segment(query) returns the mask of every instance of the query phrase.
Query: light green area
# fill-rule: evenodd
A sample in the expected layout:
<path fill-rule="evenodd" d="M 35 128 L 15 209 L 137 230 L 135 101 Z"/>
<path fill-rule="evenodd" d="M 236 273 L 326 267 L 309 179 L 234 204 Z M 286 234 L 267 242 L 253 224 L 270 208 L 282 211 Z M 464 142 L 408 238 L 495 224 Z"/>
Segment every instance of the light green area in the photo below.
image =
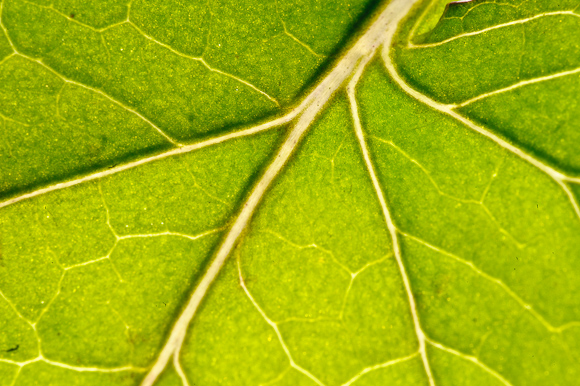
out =
<path fill-rule="evenodd" d="M 12 206 L 5 209 L 0 220 L 0 226 L 2 237 L 2 264 L 0 272 L 1 289 L 6 297 L 12 300 L 17 310 L 25 317 L 31 320 L 36 320 L 57 291 L 59 282 L 63 274 L 63 267 L 92 260 L 105 255 L 114 243 L 114 238 L 106 224 L 106 215 L 96 185 L 80 185 L 65 192 L 61 191 L 38 200 L 26 201 L 19 205 Z M 77 199 L 84 205 L 78 205 Z"/>
<path fill-rule="evenodd" d="M 384 258 L 391 254 L 389 235 L 381 215 L 379 203 L 374 199 L 374 192 L 368 176 L 352 129 L 346 98 L 341 93 L 312 129 L 309 135 L 301 146 L 300 152 L 290 164 L 284 174 L 277 182 L 261 207 L 252 227 L 252 232 L 268 233 L 280 236 L 286 243 L 286 247 L 315 245 L 317 249 L 313 254 L 335 262 L 335 273 L 341 265 L 343 272 L 356 272 L 368 264 Z M 273 242 L 276 237 L 267 236 L 259 243 Z M 249 239 L 246 246 L 252 250 L 254 242 Z"/>
<path fill-rule="evenodd" d="M 182 156 L 172 157 L 132 170 L 130 182 L 114 177 L 106 179 L 102 182 L 103 198 L 110 212 L 110 226 L 119 235 L 140 233 L 144 234 L 169 231 L 185 233 L 195 236 L 211 230 L 217 230 L 227 224 L 232 213 L 241 199 L 245 196 L 244 192 L 253 179 L 257 178 L 264 160 L 279 143 L 282 133 L 274 130 L 258 136 L 228 141 L 218 146 L 211 146 Z M 183 202 L 188 202 L 188 211 L 182 210 Z"/>
<path fill-rule="evenodd" d="M 3 386 L 10 386 L 17 375 L 18 370 L 18 366 L 6 363 L 0 362 L 0 385 Z"/>
<path fill-rule="evenodd" d="M 162 344 L 163 336 L 158 331 L 166 331 L 187 296 L 188 284 L 195 281 L 203 268 L 206 256 L 210 254 L 218 239 L 219 233 L 193 241 L 174 236 L 156 238 L 144 241 L 134 240 L 121 244 L 111 257 L 111 261 L 118 269 L 121 282 L 113 293 L 111 304 L 128 327 L 127 338 L 133 347 L 130 363 L 143 367 L 147 365 Z M 161 260 L 164 264 L 151 259 L 135 267 L 134 263 L 136 256 L 145 256 L 149 254 Z M 153 286 L 149 283 L 159 281 L 161 276 L 163 280 L 159 286 Z"/>
<path fill-rule="evenodd" d="M 576 179 L 580 174 L 579 76 L 580 61 L 578 1 L 515 0 L 456 2 L 419 1 L 402 23 L 390 55 L 403 80 L 425 97 L 408 96 L 388 72 L 380 54 L 365 69 L 354 94 L 370 159 L 364 160 L 345 87 L 340 88 L 318 115 L 261 200 L 190 325 L 178 360 L 190 385 L 309 386 L 429 385 L 416 329 L 426 334 L 426 355 L 436 386 L 572 386 L 580 377 L 580 183 L 558 177 L 560 172 Z M 361 34 L 384 4 L 373 1 L 136 0 L 132 1 L 2 0 L 0 8 L 0 386 L 138 386 L 158 356 L 172 328 L 252 192 L 298 119 L 267 131 L 207 145 L 47 193 L 38 189 L 177 149 L 175 142 L 189 143 L 211 139 L 273 119 L 297 105 Z M 447 106 L 490 134 L 487 138 L 452 116 L 428 106 L 428 98 L 453 105 L 477 98 L 461 107 Z M 155 385 L 183 386 L 178 367 L 171 359 Z M 488 138 L 497 135 L 535 160 L 536 166 Z M 387 214 L 377 195 L 377 187 L 386 200 Z M 391 215 L 395 234 L 390 233 L 386 216 Z M 375 187 L 367 161 L 377 173 Z M 416 326 L 409 295 L 415 302 Z M 22 200 L 8 205 L 9 196 Z"/>
<path fill-rule="evenodd" d="M 526 311 L 505 289 L 490 280 L 479 275 L 464 263 L 432 250 L 418 242 L 404 239 L 403 247 L 410 276 L 414 283 L 420 314 L 429 337 L 466 355 L 474 356 L 491 368 L 496 370 L 513 384 L 542 384 L 565 385 L 573 384 L 579 375 L 575 365 L 576 360 L 569 356 L 566 342 L 561 334 L 549 332 L 531 313 Z M 472 368 L 471 364 L 463 359 L 455 364 L 443 359 L 441 366 L 437 367 L 437 359 L 433 359 L 434 366 L 441 370 L 434 373 L 453 385 L 453 377 L 446 373 L 463 373 L 456 366 Z M 569 331 L 577 339 L 580 331 Z M 427 271 L 432 273 L 428 279 L 423 273 Z M 470 369 L 474 373 L 481 373 L 476 369 Z M 519 266 L 512 264 L 517 272 Z M 473 384 L 486 384 L 481 382 Z"/>
<path fill-rule="evenodd" d="M 2 320 L 2 358 L 18 361 L 32 359 L 38 355 L 37 340 L 30 325 L 35 323 L 44 356 L 51 360 L 78 366 L 92 367 L 147 366 L 163 341 L 165 333 L 189 292 L 189 283 L 197 279 L 245 189 L 279 139 L 279 132 L 272 131 L 261 135 L 232 141 L 178 157 L 155 162 L 96 182 L 80 185 L 8 207 L 2 213 L 0 224 L 1 243 L 0 290 L 13 306 L 4 301 L 6 320 Z M 139 202 L 139 197 L 151 198 L 149 192 L 167 181 L 170 173 L 181 187 L 188 180 L 190 188 L 178 190 L 175 186 L 165 193 L 170 198 L 161 210 L 147 212 L 147 203 Z M 183 201 L 197 201 L 197 206 L 185 211 L 180 207 Z M 125 206 L 128 201 L 135 205 L 136 215 Z M 221 169 L 222 179 L 210 178 Z M 197 220 L 210 216 L 214 219 L 210 222 Z M 173 166 L 177 163 L 182 166 L 179 174 Z M 17 345 L 19 350 L 4 352 Z M 16 311 L 26 320 L 17 317 Z"/>
<path fill-rule="evenodd" d="M 412 353 L 417 347 L 411 328 L 412 324 L 397 268 L 389 248 L 390 240 L 369 180 L 365 171 L 353 131 L 349 124 L 348 105 L 341 94 L 313 128 L 309 136 L 264 202 L 240 249 L 241 268 L 249 290 L 257 303 L 269 318 L 280 323 L 280 330 L 295 361 L 317 376 L 326 385 L 341 385 L 366 367 Z"/>
<path fill-rule="evenodd" d="M 359 91 L 363 120 L 370 137 L 371 151 L 393 212 L 395 223 L 400 230 L 442 251 L 439 256 L 428 261 L 421 257 L 430 250 L 423 246 L 421 254 L 404 239 L 403 253 L 415 291 L 424 327 L 430 337 L 466 354 L 487 357 L 491 367 L 503 373 L 517 385 L 534 379 L 535 384 L 569 384 L 578 375 L 568 369 L 574 366 L 564 350 L 562 336 L 550 333 L 521 303 L 529 303 L 548 322 L 556 327 L 579 319 L 578 306 L 579 276 L 580 224 L 565 193 L 545 175 L 512 155 L 506 154 L 481 137 L 470 135 L 467 129 L 421 105 L 396 90 L 379 64 L 375 64 L 368 71 Z M 466 190 L 476 186 L 481 181 L 479 194 L 466 195 Z M 380 106 L 389 106 L 382 116 Z M 531 358 L 529 352 L 544 354 Z"/>
<path fill-rule="evenodd" d="M 87 366 L 97 363 L 107 367 L 127 365 L 132 351 L 131 343 L 122 319 L 119 315 L 114 312 L 115 307 L 110 305 L 111 298 L 119 284 L 120 279 L 116 277 L 114 269 L 110 261 L 101 261 L 74 269 L 66 273 L 60 284 L 59 293 L 39 322 L 37 327 L 42 346 L 43 355 L 54 360 L 61 362 Z M 71 340 L 77 343 L 73 345 L 69 344 Z"/>
<path fill-rule="evenodd" d="M 157 382 L 157 386 L 181 386 L 182 382 L 179 376 L 174 367 L 175 366 L 168 366 L 159 378 Z"/>
<path fill-rule="evenodd" d="M 400 279 L 396 276 L 397 268 L 394 259 L 390 258 L 384 262 L 370 267 L 357 276 L 347 297 L 344 307 L 344 314 L 333 320 L 305 320 L 289 321 L 281 325 L 281 330 L 287 341 L 288 347 L 294 355 L 296 360 L 319 377 L 327 385 L 341 385 L 368 367 L 384 363 L 411 354 L 417 350 L 417 343 L 413 332 L 411 319 Z"/>
<path fill-rule="evenodd" d="M 577 320 L 580 316 L 580 312 L 577 305 L 580 300 L 575 294 L 580 283 L 580 260 L 578 256 L 580 249 L 580 222 L 570 200 L 551 179 L 520 160 L 511 157 L 498 176 L 497 183 L 490 188 L 486 204 L 490 211 L 496 215 L 498 222 L 523 243 L 522 252 L 517 254 L 523 264 L 515 267 L 507 275 L 508 267 L 514 261 L 506 259 L 503 275 L 496 267 L 497 276 L 502 277 L 512 289 L 534 305 L 537 310 L 556 326 Z M 526 289 L 539 285 L 546 289 L 542 291 L 530 291 Z"/>

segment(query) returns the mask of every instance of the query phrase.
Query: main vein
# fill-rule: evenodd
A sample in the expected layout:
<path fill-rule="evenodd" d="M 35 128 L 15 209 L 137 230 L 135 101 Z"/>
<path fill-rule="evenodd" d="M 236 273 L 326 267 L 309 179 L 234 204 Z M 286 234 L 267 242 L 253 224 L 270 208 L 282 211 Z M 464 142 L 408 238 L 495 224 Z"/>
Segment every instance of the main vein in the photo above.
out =
<path fill-rule="evenodd" d="M 335 92 L 353 72 L 357 64 L 364 57 L 375 51 L 381 42 L 385 40 L 385 34 L 390 26 L 402 19 L 416 0 L 394 0 L 385 8 L 367 30 L 331 71 L 307 97 L 303 103 L 307 106 L 278 152 L 260 179 L 243 205 L 235 221 L 216 254 L 213 260 L 190 297 L 184 309 L 171 331 L 169 337 L 149 372 L 142 382 L 140 386 L 151 386 L 163 371 L 172 357 L 178 357 L 189 326 L 208 290 L 219 273 L 243 231 L 247 226 L 257 207 L 273 181 L 280 173 L 290 157 L 294 152 L 303 136 L 321 110 Z"/>

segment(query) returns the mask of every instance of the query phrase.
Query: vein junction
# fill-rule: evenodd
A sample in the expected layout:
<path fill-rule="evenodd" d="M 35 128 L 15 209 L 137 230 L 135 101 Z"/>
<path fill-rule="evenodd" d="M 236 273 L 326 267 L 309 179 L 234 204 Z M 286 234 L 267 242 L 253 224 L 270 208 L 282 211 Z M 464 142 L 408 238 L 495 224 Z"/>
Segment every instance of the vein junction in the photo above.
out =
<path fill-rule="evenodd" d="M 350 75 L 361 59 L 376 51 L 384 37 L 385 30 L 391 25 L 397 25 L 399 21 L 413 4 L 410 0 L 395 0 L 386 7 L 365 33 L 303 102 L 307 106 L 276 156 L 252 191 L 206 273 L 194 291 L 187 304 L 172 330 L 168 340 L 150 371 L 142 382 L 141 386 L 152 386 L 164 369 L 171 358 L 179 355 L 188 327 L 196 312 L 201 301 L 220 271 L 242 232 L 247 226 L 257 206 L 274 179 L 281 171 L 303 136 L 322 108 Z"/>
<path fill-rule="evenodd" d="M 274 330 L 279 342 L 289 361 L 289 367 L 276 378 L 270 382 L 260 385 L 265 386 L 282 378 L 289 369 L 293 368 L 320 386 L 325 386 L 325 384 L 313 374 L 294 360 L 290 350 L 285 342 L 282 334 L 279 329 L 279 325 L 288 321 L 293 321 L 296 319 L 290 319 L 283 321 L 276 322 L 267 316 L 266 312 L 262 309 L 249 290 L 246 285 L 244 277 L 242 272 L 239 254 L 236 260 L 237 265 L 239 282 L 249 300 L 268 325 Z M 361 371 L 345 382 L 340 386 L 349 386 L 353 384 L 364 375 L 373 371 L 397 365 L 415 358 L 419 355 L 419 351 L 409 355 L 391 360 L 371 366 L 363 368 Z M 370 263 L 356 272 L 351 274 L 353 281 L 358 274 L 371 266 L 385 260 L 383 259 Z M 311 246 L 295 246 L 298 248 L 307 248 Z M 352 280 L 347 290 L 347 296 L 352 284 Z"/>

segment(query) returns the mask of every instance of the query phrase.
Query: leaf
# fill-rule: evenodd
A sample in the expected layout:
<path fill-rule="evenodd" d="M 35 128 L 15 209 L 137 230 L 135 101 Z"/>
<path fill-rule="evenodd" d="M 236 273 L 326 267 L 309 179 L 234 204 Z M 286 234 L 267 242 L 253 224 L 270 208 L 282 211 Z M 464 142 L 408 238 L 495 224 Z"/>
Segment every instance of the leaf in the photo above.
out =
<path fill-rule="evenodd" d="M 444 1 L 336 2 L 166 1 L 98 2 L 4 0 L 0 1 L 0 200 L 0 385 L 384 385 L 575 385 L 580 375 L 580 45 L 580 3 L 576 1 Z"/>

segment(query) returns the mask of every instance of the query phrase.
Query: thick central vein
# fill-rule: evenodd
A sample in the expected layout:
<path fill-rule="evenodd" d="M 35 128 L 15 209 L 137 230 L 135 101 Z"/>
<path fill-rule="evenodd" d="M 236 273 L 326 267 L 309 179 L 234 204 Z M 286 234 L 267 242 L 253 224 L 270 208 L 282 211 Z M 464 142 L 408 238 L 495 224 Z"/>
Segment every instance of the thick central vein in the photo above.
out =
<path fill-rule="evenodd" d="M 385 34 L 389 26 L 398 24 L 416 0 L 394 0 L 385 8 L 367 30 L 337 64 L 332 70 L 308 96 L 305 101 L 308 105 L 287 138 L 243 205 L 234 223 L 217 252 L 215 257 L 188 301 L 186 306 L 171 331 L 168 339 L 151 369 L 140 386 L 151 386 L 163 371 L 173 355 L 178 357 L 189 325 L 211 285 L 219 273 L 243 231 L 247 226 L 257 207 L 273 181 L 280 173 L 290 157 L 297 147 L 299 142 L 318 114 L 338 88 L 342 86 L 344 82 L 354 70 L 361 58 L 376 50 L 380 43 L 385 40 Z"/>

